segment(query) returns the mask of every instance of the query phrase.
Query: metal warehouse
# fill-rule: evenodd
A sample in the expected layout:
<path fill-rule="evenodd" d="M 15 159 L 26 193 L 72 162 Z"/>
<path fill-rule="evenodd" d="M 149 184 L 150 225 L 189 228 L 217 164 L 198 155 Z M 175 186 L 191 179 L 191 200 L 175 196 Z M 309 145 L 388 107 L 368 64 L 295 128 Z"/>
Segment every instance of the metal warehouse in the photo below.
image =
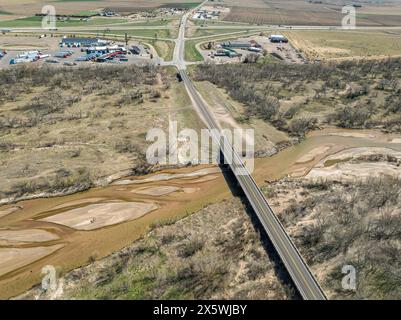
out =
<path fill-rule="evenodd" d="M 103 46 L 108 44 L 108 41 L 95 38 L 83 38 L 69 37 L 67 38 L 63 38 L 61 42 L 60 41 L 60 46 L 64 46 L 85 47 L 99 46 Z"/>
<path fill-rule="evenodd" d="M 220 45 L 224 48 L 248 48 L 252 46 L 252 44 L 248 41 L 228 41 L 230 42 L 225 42 Z"/>

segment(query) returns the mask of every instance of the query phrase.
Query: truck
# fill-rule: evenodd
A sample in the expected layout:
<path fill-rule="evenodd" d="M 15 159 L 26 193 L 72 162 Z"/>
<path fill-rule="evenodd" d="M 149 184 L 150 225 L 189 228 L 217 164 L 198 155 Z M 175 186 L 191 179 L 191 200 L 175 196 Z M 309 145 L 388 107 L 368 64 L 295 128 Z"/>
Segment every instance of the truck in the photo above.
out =
<path fill-rule="evenodd" d="M 250 47 L 249 46 L 248 51 L 259 53 L 263 51 L 263 50 L 262 48 L 254 47 Z"/>
<path fill-rule="evenodd" d="M 62 51 L 55 54 L 56 59 L 57 58 L 66 58 L 70 56 L 72 54 L 68 51 Z"/>
<path fill-rule="evenodd" d="M 15 58 L 11 59 L 9 64 L 12 65 L 18 64 L 21 63 L 25 63 L 32 62 L 33 60 L 29 58 Z"/>
<path fill-rule="evenodd" d="M 16 58 L 27 59 L 37 60 L 40 53 L 40 52 L 36 50 L 34 51 L 27 51 L 22 53 L 16 56 L 18 57 Z"/>

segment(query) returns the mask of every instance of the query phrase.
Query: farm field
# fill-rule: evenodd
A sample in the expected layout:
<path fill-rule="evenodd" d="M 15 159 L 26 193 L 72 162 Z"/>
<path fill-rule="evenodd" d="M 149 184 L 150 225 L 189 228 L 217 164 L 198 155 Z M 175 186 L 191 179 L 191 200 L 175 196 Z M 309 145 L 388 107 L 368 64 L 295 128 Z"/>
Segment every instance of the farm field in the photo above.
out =
<path fill-rule="evenodd" d="M 244 2 L 240 2 L 237 0 L 228 0 L 224 3 L 231 7 L 231 12 L 224 19 L 228 21 L 243 22 L 258 24 L 280 24 L 303 25 L 340 25 L 344 16 L 341 12 L 343 4 L 337 4 L 337 1 L 325 1 L 325 3 L 310 3 L 303 0 L 252 0 Z M 363 3 L 362 8 L 357 8 L 357 24 L 367 26 L 393 26 L 401 25 L 401 3 L 392 2 L 387 4 L 384 8 Z M 358 1 L 353 2 L 358 3 Z"/>
<path fill-rule="evenodd" d="M 337 31 L 293 30 L 284 32 L 295 47 L 307 55 L 308 59 L 321 59 L 325 60 L 338 59 L 361 58 L 384 58 L 390 56 L 401 56 L 401 31 Z"/>
<path fill-rule="evenodd" d="M 118 0 L 59 0 L 51 2 L 51 5 L 55 6 L 58 14 L 76 14 L 83 11 L 91 11 L 104 8 L 118 12 L 125 13 L 160 7 L 175 7 L 186 8 L 195 6 L 201 1 L 197 0 Z M 3 0 L 0 4 L 0 11 L 7 12 L 22 16 L 33 15 L 40 12 L 44 4 L 49 4 L 42 0 Z"/>
<path fill-rule="evenodd" d="M 156 40 L 162 39 L 163 40 L 167 39 L 167 40 L 175 38 L 174 30 L 166 29 L 142 29 L 126 30 L 121 26 L 122 29 L 108 29 L 104 27 L 103 28 L 99 27 L 98 29 L 84 29 L 74 32 L 75 36 L 82 35 L 80 36 L 90 35 L 105 38 L 112 39 L 115 37 L 119 37 L 123 38 L 127 32 L 128 37 L 133 38 L 144 38 Z"/>
<path fill-rule="evenodd" d="M 88 21 L 72 20 L 66 21 L 60 22 L 62 21 L 57 21 L 57 27 L 82 27 L 89 26 L 106 25 L 110 25 L 114 24 L 127 22 L 129 20 L 123 19 L 96 18 L 92 18 Z M 41 27 L 42 17 L 33 16 L 31 17 L 21 18 L 13 20 L 0 21 L 0 27 L 14 28 L 35 27 Z"/>
<path fill-rule="evenodd" d="M 190 23 L 197 26 L 205 26 L 203 25 L 212 26 L 232 26 L 247 25 L 248 23 L 235 22 L 231 21 L 217 20 L 206 20 L 208 21 L 202 20 L 198 20 L 192 19 L 188 21 L 190 22 Z"/>
<path fill-rule="evenodd" d="M 179 20 L 175 18 L 170 18 L 168 19 L 154 19 L 142 20 L 134 21 L 124 24 L 126 26 L 165 26 L 174 25 L 179 23 Z"/>

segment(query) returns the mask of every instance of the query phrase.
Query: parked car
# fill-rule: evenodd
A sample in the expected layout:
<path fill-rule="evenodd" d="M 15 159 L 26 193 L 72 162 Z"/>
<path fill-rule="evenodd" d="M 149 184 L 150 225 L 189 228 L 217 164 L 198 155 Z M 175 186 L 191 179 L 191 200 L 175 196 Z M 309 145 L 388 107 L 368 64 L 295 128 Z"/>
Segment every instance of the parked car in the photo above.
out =
<path fill-rule="evenodd" d="M 67 58 L 68 56 L 69 55 L 65 52 L 59 52 L 54 55 L 54 56 L 58 58 Z"/>
<path fill-rule="evenodd" d="M 55 59 L 46 59 L 45 62 L 48 63 L 53 63 L 56 64 L 54 63 L 59 63 L 59 61 Z"/>
<path fill-rule="evenodd" d="M 74 61 L 79 62 L 87 61 L 90 59 L 86 56 L 79 56 L 81 57 L 77 57 Z"/>

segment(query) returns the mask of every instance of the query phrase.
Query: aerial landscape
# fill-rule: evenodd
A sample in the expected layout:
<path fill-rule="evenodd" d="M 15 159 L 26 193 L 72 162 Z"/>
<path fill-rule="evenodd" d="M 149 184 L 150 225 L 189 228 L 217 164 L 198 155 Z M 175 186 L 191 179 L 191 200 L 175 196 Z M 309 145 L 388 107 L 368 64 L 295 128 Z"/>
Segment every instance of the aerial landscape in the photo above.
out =
<path fill-rule="evenodd" d="M 0 300 L 205 300 L 224 301 L 281 300 L 401 300 L 401 1 L 395 0 L 70 0 L 0 0 Z"/>

